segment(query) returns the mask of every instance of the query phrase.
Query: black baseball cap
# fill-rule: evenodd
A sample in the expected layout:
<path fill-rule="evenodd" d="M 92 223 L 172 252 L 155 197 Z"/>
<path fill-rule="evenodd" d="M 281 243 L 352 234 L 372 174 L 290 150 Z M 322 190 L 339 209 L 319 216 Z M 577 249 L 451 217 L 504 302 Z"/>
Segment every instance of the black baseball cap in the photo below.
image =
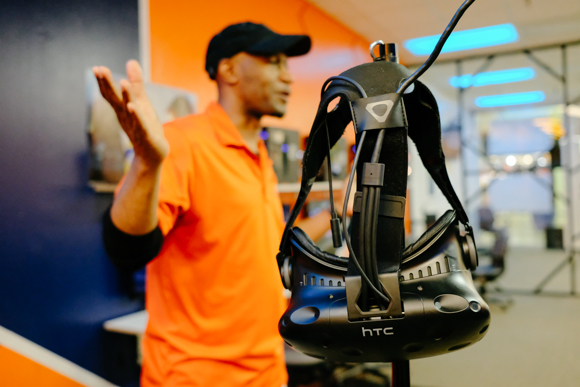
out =
<path fill-rule="evenodd" d="M 228 26 L 223 30 L 212 38 L 208 46 L 206 57 L 206 69 L 211 79 L 215 79 L 217 73 L 217 69 L 220 59 L 229 58 L 241 52 L 245 52 L 253 55 L 262 56 L 268 56 L 283 53 L 290 57 L 306 54 L 311 49 L 311 40 L 309 36 L 305 35 L 283 35 L 274 32 L 263 24 L 257 24 L 250 22 L 246 22 Z"/>

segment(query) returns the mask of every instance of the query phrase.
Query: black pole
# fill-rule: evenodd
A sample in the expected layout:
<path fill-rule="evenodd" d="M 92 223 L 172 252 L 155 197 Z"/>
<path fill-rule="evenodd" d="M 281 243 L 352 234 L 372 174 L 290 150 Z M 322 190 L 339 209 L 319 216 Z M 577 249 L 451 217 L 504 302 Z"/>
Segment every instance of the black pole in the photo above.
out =
<path fill-rule="evenodd" d="M 567 197 L 566 204 L 568 236 L 567 257 L 540 282 L 533 291 L 534 294 L 538 294 L 543 291 L 544 286 L 559 273 L 559 271 L 569 265 L 570 273 L 570 293 L 573 297 L 577 294 L 576 289 L 576 257 L 577 253 L 575 243 L 577 236 L 575 232 L 575 219 L 573 197 L 573 179 L 576 172 L 576 167 L 574 167 L 574 159 L 572 151 L 573 145 L 572 141 L 573 137 L 571 131 L 567 108 L 571 103 L 569 97 L 567 51 L 568 44 L 560 44 L 561 54 L 562 76 L 555 75 L 555 78 L 559 80 L 562 84 L 563 119 L 562 120 L 566 135 L 565 137 L 568 143 L 568 153 L 567 157 L 569 165 L 565 168 Z M 554 76 L 555 72 L 544 65 L 543 68 Z M 532 60 L 533 56 L 528 55 Z"/>
<path fill-rule="evenodd" d="M 457 128 L 460 139 L 460 143 L 464 142 L 463 120 L 464 108 L 463 104 L 465 88 L 461 85 L 462 69 L 462 61 L 457 59 L 456 63 L 457 75 L 459 82 L 457 101 L 458 108 L 457 113 Z M 462 181 L 463 201 L 467 200 L 468 193 L 467 182 L 467 168 L 466 163 L 465 152 L 461 148 L 460 155 L 461 166 L 462 176 Z"/>
<path fill-rule="evenodd" d="M 401 360 L 392 362 L 392 387 L 410 387 L 410 366 L 408 360 Z"/>
<path fill-rule="evenodd" d="M 567 111 L 569 103 L 568 75 L 567 54 L 567 46 L 562 44 L 561 49 L 562 72 L 563 92 L 564 113 L 563 111 L 563 125 L 566 131 L 566 135 L 568 144 L 568 165 L 566 169 L 567 180 L 568 212 L 568 226 L 569 242 L 568 261 L 570 265 L 570 277 L 571 295 L 576 295 L 576 280 L 575 259 L 576 255 L 575 240 L 575 219 L 573 193 L 573 182 L 574 178 L 573 167 L 574 163 L 573 146 L 573 136 L 571 132 L 570 122 Z"/>

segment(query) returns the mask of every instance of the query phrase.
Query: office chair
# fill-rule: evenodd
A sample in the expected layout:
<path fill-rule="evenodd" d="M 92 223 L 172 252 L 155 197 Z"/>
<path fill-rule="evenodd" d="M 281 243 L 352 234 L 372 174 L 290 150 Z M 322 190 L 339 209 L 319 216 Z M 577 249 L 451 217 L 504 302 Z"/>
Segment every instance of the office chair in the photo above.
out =
<path fill-rule="evenodd" d="M 507 308 L 512 302 L 511 298 L 507 299 L 490 298 L 487 294 L 488 290 L 488 284 L 495 282 L 505 271 L 505 258 L 508 247 L 508 233 L 506 229 L 494 227 L 494 214 L 489 207 L 483 207 L 479 209 L 480 228 L 483 232 L 492 233 L 494 238 L 492 246 L 488 248 L 482 247 L 478 247 L 478 253 L 482 262 L 475 271 L 472 272 L 472 276 L 475 282 L 479 284 L 478 291 L 487 302 L 497 304 L 503 309 Z M 499 293 L 503 292 L 500 286 L 495 286 L 493 290 Z M 490 262 L 485 265 L 485 261 Z"/>

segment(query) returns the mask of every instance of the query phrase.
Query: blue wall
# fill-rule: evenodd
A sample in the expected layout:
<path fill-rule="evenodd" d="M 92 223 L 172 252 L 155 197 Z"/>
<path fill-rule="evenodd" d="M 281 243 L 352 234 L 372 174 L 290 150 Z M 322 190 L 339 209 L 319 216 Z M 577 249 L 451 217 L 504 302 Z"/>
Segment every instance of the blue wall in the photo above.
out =
<path fill-rule="evenodd" d="M 137 0 L 55 1 L 21 1 L 3 0 L 0 5 L 0 325 L 5 327 L 116 383 L 129 385 L 135 382 L 135 364 L 119 355 L 127 345 L 126 339 L 102 331 L 102 321 L 141 309 L 143 301 L 129 297 L 124 288 L 127 282 L 108 261 L 101 245 L 100 217 L 111 201 L 111 196 L 94 194 L 86 185 L 88 172 L 84 71 L 95 64 L 108 65 L 114 72 L 123 73 L 125 60 L 138 57 L 138 23 Z"/>

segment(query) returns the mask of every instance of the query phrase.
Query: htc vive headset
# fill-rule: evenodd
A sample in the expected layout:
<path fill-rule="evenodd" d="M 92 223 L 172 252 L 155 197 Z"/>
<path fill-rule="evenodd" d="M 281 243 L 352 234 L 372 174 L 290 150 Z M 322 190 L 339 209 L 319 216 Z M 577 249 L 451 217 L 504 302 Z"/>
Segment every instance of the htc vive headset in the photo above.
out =
<path fill-rule="evenodd" d="M 454 25 L 453 19 L 429 60 L 414 74 L 396 61 L 396 46 L 379 41 L 370 45 L 374 62 L 359 65 L 331 78 L 324 84 L 320 103 L 303 158 L 301 189 L 286 226 L 277 258 L 283 283 L 292 293 L 288 308 L 279 321 L 279 330 L 286 343 L 295 349 L 313 357 L 342 362 L 390 362 L 440 355 L 472 345 L 484 337 L 490 323 L 489 307 L 476 290 L 470 273 L 478 264 L 476 248 L 468 218 L 449 180 L 441 145 L 441 129 L 437 103 L 429 89 L 417 79 L 433 62 Z M 348 198 L 356 170 L 356 186 L 350 234 L 345 224 L 346 202 L 343 209 L 342 228 L 350 257 L 342 257 L 320 250 L 304 232 L 293 224 L 303 206 L 316 176 L 331 147 L 337 142 L 351 121 L 356 133 L 356 153 L 346 193 Z M 423 164 L 453 209 L 446 212 L 414 243 L 404 247 L 404 217 L 407 187 L 408 155 L 407 136 L 415 143 Z M 336 248 L 341 242 L 339 221 L 333 208 L 332 230 Z M 337 100 L 337 106 L 328 113 L 329 103 Z M 378 44 L 381 56 L 375 57 L 373 50 Z M 462 7 L 467 8 L 474 0 L 467 0 Z M 455 24 L 461 15 L 460 10 L 455 17 Z"/>

